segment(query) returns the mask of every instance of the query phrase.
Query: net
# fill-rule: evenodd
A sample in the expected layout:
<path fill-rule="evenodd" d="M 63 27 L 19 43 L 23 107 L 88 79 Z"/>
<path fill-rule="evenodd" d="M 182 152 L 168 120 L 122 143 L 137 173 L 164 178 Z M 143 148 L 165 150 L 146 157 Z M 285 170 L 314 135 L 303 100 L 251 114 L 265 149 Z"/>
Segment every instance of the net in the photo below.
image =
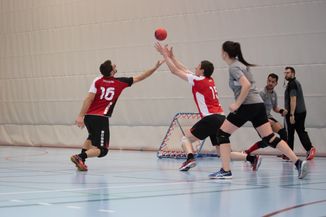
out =
<path fill-rule="evenodd" d="M 201 119 L 200 113 L 177 113 L 172 120 L 170 125 L 164 138 L 157 153 L 157 158 L 186 158 L 186 154 L 183 150 L 181 144 L 181 140 L 184 135 L 185 131 L 190 129 L 193 125 Z M 195 157 L 208 157 L 217 156 L 215 147 L 214 147 L 209 144 L 204 145 L 205 140 L 196 142 L 192 144 L 195 150 Z"/>

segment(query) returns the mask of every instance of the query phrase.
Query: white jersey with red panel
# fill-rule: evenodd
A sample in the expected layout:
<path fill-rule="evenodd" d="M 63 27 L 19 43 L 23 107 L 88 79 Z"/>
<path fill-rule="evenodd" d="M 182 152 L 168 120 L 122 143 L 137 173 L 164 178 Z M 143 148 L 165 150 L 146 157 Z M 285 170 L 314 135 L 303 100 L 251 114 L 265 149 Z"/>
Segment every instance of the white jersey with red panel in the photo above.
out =
<path fill-rule="evenodd" d="M 213 78 L 209 78 L 202 76 L 197 76 L 190 73 L 186 76 L 188 77 L 188 82 L 192 87 L 192 91 L 195 102 L 199 112 L 202 117 L 204 117 L 213 114 L 224 114 L 224 112 L 219 100 L 217 92 Z"/>
<path fill-rule="evenodd" d="M 97 77 L 93 82 L 89 90 L 90 93 L 95 93 L 95 97 L 86 114 L 89 115 L 97 115 L 106 116 L 110 117 L 111 116 L 116 103 L 119 97 L 123 90 L 133 84 L 133 78 L 131 77 L 128 78 L 124 77 L 119 78 L 111 77 L 107 77 L 101 76 L 103 77 Z"/>

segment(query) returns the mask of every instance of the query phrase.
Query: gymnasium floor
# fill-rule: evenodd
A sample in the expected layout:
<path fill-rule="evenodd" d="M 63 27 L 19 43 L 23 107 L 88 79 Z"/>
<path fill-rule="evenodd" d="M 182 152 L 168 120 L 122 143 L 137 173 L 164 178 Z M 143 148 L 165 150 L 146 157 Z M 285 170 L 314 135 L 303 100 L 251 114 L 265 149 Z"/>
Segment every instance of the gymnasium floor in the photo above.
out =
<path fill-rule="evenodd" d="M 233 179 L 229 181 L 209 180 L 207 175 L 217 169 L 220 161 L 216 158 L 198 159 L 198 166 L 185 173 L 177 170 L 182 160 L 168 159 L 158 160 L 154 152 L 111 151 L 107 157 L 100 159 L 90 159 L 88 162 L 89 172 L 78 172 L 69 159 L 70 155 L 78 151 L 77 149 L 67 149 L 0 146 L 0 217 L 41 217 L 89 216 L 136 217 L 174 217 L 242 216 L 326 216 L 326 158 L 317 158 L 310 162 L 311 173 L 303 180 L 297 179 L 297 172 L 290 162 L 285 162 L 274 156 L 264 156 L 259 172 L 252 172 L 247 164 L 243 162 L 233 162 Z"/>

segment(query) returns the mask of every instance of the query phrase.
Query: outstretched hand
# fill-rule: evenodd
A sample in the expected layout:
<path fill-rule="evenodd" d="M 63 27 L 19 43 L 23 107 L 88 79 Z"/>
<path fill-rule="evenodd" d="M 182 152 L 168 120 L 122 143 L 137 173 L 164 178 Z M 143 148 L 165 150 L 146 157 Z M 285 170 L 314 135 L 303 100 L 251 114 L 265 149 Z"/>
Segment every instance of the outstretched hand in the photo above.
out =
<path fill-rule="evenodd" d="M 170 49 L 168 49 L 169 53 L 169 57 L 172 58 L 174 57 L 173 48 L 174 47 L 170 47 Z"/>
<path fill-rule="evenodd" d="M 158 60 L 155 66 L 156 69 L 160 67 L 165 61 L 164 59 L 162 60 Z"/>
<path fill-rule="evenodd" d="M 184 65 L 183 67 L 182 63 L 175 58 L 173 52 L 173 48 L 168 46 L 169 45 L 162 45 L 158 42 L 156 42 L 154 46 L 158 52 L 162 55 L 163 55 L 164 59 L 165 60 L 168 67 L 172 74 L 176 75 L 177 76 L 186 81 L 188 81 L 188 70 Z"/>
<path fill-rule="evenodd" d="M 169 51 L 168 45 L 166 45 L 162 46 L 159 42 L 156 42 L 154 46 L 159 53 L 164 56 L 170 56 L 171 48 Z"/>

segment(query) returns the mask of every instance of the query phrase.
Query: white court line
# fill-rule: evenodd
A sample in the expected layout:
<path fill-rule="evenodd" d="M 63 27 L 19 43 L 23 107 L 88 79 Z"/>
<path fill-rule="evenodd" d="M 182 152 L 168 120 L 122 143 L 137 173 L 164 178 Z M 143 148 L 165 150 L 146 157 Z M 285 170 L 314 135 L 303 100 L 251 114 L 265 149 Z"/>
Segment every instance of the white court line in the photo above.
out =
<path fill-rule="evenodd" d="M 10 202 L 14 202 L 23 203 L 25 201 L 21 200 L 13 199 L 11 200 L 10 201 Z"/>
<path fill-rule="evenodd" d="M 100 212 L 113 213 L 116 211 L 114 210 L 110 210 L 102 209 L 97 210 Z"/>
<path fill-rule="evenodd" d="M 81 207 L 77 206 L 66 206 L 66 208 L 75 209 L 81 209 Z"/>
<path fill-rule="evenodd" d="M 37 204 L 45 206 L 49 206 L 53 204 L 42 202 L 41 202 L 37 203 Z"/>

